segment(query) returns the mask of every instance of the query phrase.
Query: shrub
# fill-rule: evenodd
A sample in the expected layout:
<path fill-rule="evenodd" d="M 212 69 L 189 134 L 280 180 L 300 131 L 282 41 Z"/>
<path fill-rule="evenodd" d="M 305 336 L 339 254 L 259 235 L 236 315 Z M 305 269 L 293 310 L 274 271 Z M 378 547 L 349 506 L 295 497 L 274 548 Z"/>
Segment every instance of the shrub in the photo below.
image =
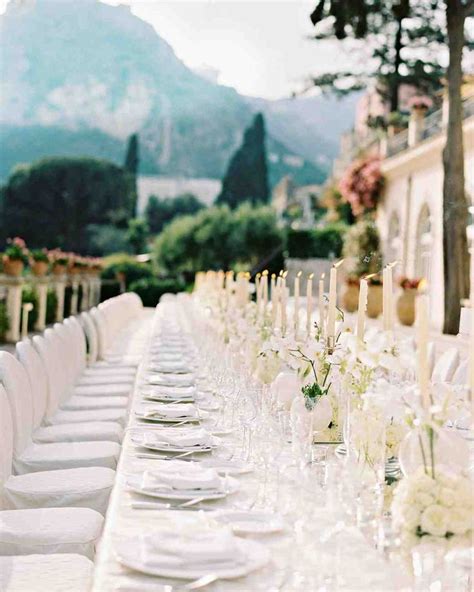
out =
<path fill-rule="evenodd" d="M 343 246 L 343 238 L 346 231 L 346 226 L 341 223 L 328 225 L 320 229 L 306 230 L 289 230 L 287 238 L 287 250 L 290 257 L 303 259 L 312 258 L 321 258 L 325 259 L 332 258 L 340 258 Z"/>
<path fill-rule="evenodd" d="M 54 323 L 56 319 L 57 297 L 55 291 L 49 289 L 47 294 L 46 311 L 46 324 L 50 324 Z"/>
<path fill-rule="evenodd" d="M 9 330 L 10 326 L 9 318 L 7 312 L 7 307 L 5 301 L 0 301 L 0 341 L 5 341 L 6 332 Z"/>
<path fill-rule="evenodd" d="M 166 293 L 177 293 L 183 291 L 186 286 L 182 280 L 175 278 L 157 278 L 143 278 L 132 283 L 129 289 L 139 295 L 143 302 L 144 306 L 153 307 L 157 305 L 161 296 Z"/>
<path fill-rule="evenodd" d="M 377 228 L 374 221 L 366 218 L 360 220 L 347 231 L 344 241 L 343 255 L 347 262 L 347 271 L 354 275 L 361 276 L 379 271 L 381 267 L 380 240 Z"/>
<path fill-rule="evenodd" d="M 28 321 L 28 331 L 33 331 L 38 317 L 38 297 L 34 287 L 30 286 L 26 286 L 22 292 L 22 304 L 29 303 L 33 304 L 33 309 L 29 312 Z M 23 315 L 23 309 L 22 312 Z"/>

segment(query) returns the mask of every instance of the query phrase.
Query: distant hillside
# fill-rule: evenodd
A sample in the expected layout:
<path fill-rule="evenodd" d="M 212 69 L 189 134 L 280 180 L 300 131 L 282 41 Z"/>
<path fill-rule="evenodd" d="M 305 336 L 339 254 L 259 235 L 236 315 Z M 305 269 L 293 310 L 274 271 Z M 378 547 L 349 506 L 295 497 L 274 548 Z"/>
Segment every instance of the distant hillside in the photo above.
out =
<path fill-rule="evenodd" d="M 285 174 L 291 173 L 297 183 L 319 183 L 325 178 L 334 150 L 334 141 L 315 131 L 315 127 L 299 117 L 296 103 L 270 102 L 253 103 L 230 88 L 218 85 L 197 75 L 179 60 L 172 49 L 155 31 L 152 26 L 136 17 L 124 6 L 115 7 L 92 0 L 38 0 L 30 4 L 10 3 L 5 14 L 0 19 L 0 107 L 0 178 L 4 179 L 14 164 L 49 155 L 87 155 L 104 157 L 122 163 L 127 135 L 140 132 L 142 156 L 141 173 L 190 177 L 220 178 L 232 153 L 238 145 L 242 134 L 256 110 L 262 109 L 268 120 L 271 182 L 275 183 Z"/>

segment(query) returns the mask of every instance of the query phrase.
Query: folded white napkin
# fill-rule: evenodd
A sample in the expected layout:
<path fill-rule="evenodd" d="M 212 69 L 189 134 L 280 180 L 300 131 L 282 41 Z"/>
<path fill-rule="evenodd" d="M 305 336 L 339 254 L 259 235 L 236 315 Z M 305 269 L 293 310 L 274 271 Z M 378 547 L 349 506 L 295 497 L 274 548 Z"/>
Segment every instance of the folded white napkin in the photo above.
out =
<path fill-rule="evenodd" d="M 144 562 L 155 565 L 175 567 L 181 566 L 192 567 L 214 565 L 222 568 L 239 564 L 245 559 L 237 544 L 237 540 L 229 529 L 212 531 L 207 529 L 202 531 L 181 532 L 162 531 L 157 534 L 145 538 L 142 551 Z"/>
<path fill-rule="evenodd" d="M 150 384 L 160 386 L 180 388 L 187 387 L 192 387 L 194 384 L 194 378 L 192 375 L 170 374 L 164 374 L 157 372 L 149 372 L 145 377 L 146 381 Z"/>
<path fill-rule="evenodd" d="M 198 418 L 199 416 L 196 406 L 192 404 L 180 403 L 176 404 L 158 404 L 153 406 L 148 409 L 144 409 L 144 413 L 149 416 L 153 413 L 153 416 L 171 418 Z"/>
<path fill-rule="evenodd" d="M 184 467 L 175 467 L 171 461 L 164 467 L 160 467 L 160 471 L 144 471 L 142 481 L 142 488 L 145 490 L 160 490 L 161 486 L 170 487 L 174 490 L 183 492 L 184 491 L 194 492 L 197 491 L 218 491 L 221 487 L 221 480 L 217 472 L 213 469 L 204 469 L 200 466 L 186 463 L 180 463 L 188 466 Z"/>
<path fill-rule="evenodd" d="M 167 429 L 151 432 L 146 432 L 144 435 L 144 443 L 150 445 L 155 445 L 160 443 L 164 443 L 175 446 L 184 447 L 208 447 L 212 442 L 210 433 L 203 429 L 200 428 L 196 429 L 178 429 L 180 430 Z"/>

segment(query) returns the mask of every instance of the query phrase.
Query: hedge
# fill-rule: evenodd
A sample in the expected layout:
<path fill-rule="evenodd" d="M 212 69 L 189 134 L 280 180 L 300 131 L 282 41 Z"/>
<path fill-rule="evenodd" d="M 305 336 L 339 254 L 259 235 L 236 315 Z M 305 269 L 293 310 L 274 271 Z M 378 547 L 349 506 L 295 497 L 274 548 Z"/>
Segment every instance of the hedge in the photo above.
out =
<path fill-rule="evenodd" d="M 295 230 L 289 229 L 287 237 L 287 248 L 288 256 L 292 258 L 308 259 L 309 258 L 321 258 L 325 259 L 334 258 L 339 258 L 342 252 L 344 235 L 346 230 L 346 226 L 341 224 L 328 225 L 321 229 L 301 230 Z"/>

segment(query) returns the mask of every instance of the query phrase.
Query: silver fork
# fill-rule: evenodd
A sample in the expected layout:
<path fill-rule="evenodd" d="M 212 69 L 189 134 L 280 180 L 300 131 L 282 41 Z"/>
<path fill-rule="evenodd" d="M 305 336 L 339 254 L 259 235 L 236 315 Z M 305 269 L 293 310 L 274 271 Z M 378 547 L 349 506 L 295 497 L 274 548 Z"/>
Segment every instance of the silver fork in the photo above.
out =
<path fill-rule="evenodd" d="M 187 452 L 172 456 L 160 456 L 149 453 L 140 453 L 134 454 L 135 458 L 141 458 L 157 460 L 167 460 L 184 459 L 188 456 L 193 454 L 196 451 L 187 451 Z"/>

